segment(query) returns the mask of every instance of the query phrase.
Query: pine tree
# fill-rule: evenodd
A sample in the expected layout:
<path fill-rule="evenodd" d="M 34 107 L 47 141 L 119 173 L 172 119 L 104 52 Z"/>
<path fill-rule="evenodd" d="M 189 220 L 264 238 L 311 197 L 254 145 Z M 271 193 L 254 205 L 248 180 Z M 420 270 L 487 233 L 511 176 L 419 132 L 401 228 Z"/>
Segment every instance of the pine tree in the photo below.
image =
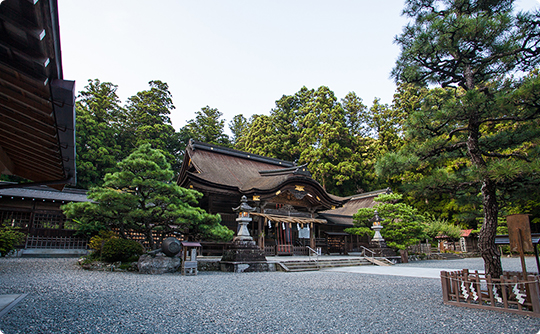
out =
<path fill-rule="evenodd" d="M 392 73 L 397 81 L 424 84 L 440 85 L 440 89 L 434 89 L 421 100 L 419 110 L 409 116 L 406 142 L 410 144 L 398 155 L 391 154 L 378 165 L 381 172 L 394 172 L 401 164 L 417 170 L 419 176 L 428 171 L 431 179 L 436 184 L 453 183 L 457 186 L 474 186 L 481 194 L 484 217 L 479 244 L 487 273 L 496 278 L 502 274 L 500 254 L 494 243 L 499 212 L 498 191 L 503 183 L 532 175 L 537 169 L 538 154 L 536 146 L 538 139 L 537 121 L 540 116 L 538 100 L 538 75 L 534 73 L 524 79 L 512 79 L 511 75 L 533 69 L 539 63 L 540 17 L 538 13 L 514 13 L 512 0 L 489 1 L 483 0 L 407 0 L 403 14 L 413 19 L 396 40 L 403 50 Z"/>
<path fill-rule="evenodd" d="M 96 228 L 111 227 L 118 228 L 122 237 L 126 239 L 126 230 L 132 230 L 143 233 L 152 249 L 157 247 L 152 231 L 170 232 L 175 231 L 183 234 L 187 229 L 199 237 L 214 238 L 232 238 L 233 231 L 223 232 L 220 223 L 221 219 L 219 215 L 210 215 L 200 208 L 196 207 L 198 200 L 203 195 L 197 191 L 183 188 L 172 182 L 173 173 L 165 157 L 160 150 L 152 149 L 149 144 L 144 144 L 118 164 L 118 172 L 106 175 L 103 186 L 94 188 L 89 191 L 88 196 L 94 202 L 70 203 L 62 207 L 66 215 L 84 225 L 96 226 Z"/>

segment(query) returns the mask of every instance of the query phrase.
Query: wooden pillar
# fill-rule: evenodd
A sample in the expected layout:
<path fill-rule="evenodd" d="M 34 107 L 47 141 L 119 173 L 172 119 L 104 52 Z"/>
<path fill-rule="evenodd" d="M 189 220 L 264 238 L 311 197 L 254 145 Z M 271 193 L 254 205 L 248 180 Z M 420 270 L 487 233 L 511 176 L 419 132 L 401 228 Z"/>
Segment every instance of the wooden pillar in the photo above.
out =
<path fill-rule="evenodd" d="M 258 217 L 258 233 L 259 231 L 258 240 L 258 245 L 263 251 L 264 249 L 264 234 L 265 236 L 264 230 L 266 223 L 267 218 L 265 216 L 263 225 L 263 219 L 262 221 L 261 217 Z"/>
<path fill-rule="evenodd" d="M 310 225 L 310 247 L 315 250 L 316 245 L 315 240 L 315 234 L 314 227 L 314 223 L 309 223 Z"/>

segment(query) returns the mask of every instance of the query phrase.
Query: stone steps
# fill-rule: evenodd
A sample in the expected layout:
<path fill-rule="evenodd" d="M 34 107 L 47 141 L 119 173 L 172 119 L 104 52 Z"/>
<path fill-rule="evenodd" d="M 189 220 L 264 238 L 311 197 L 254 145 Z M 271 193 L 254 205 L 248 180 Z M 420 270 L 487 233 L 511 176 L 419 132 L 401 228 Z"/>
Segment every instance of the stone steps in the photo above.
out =
<path fill-rule="evenodd" d="M 339 267 L 357 266 L 364 265 L 372 265 L 369 261 L 363 258 L 356 258 L 352 259 L 346 259 L 322 260 L 316 261 L 312 260 L 308 261 L 280 261 L 281 268 L 285 271 L 291 272 L 312 271 L 317 271 L 324 268 Z"/>

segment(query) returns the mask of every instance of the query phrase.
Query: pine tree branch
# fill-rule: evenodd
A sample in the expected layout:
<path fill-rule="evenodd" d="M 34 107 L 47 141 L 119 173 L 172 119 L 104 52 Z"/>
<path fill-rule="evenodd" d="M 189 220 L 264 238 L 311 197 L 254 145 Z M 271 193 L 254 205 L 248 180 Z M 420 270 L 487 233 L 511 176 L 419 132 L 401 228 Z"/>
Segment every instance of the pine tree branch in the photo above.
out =
<path fill-rule="evenodd" d="M 497 123 L 511 121 L 518 122 L 522 122 L 532 120 L 539 118 L 540 118 L 540 113 L 535 113 L 525 117 L 511 117 L 491 118 L 480 121 L 479 120 L 479 124 L 490 123 Z"/>
<path fill-rule="evenodd" d="M 434 149 L 428 152 L 424 155 L 420 157 L 420 160 L 425 160 L 431 157 L 436 156 L 442 153 L 455 151 L 467 146 L 467 142 L 460 142 L 453 145 L 446 147 L 440 147 L 436 149 Z M 449 141 L 447 139 L 446 143 Z"/>
<path fill-rule="evenodd" d="M 525 155 L 516 153 L 508 154 L 502 154 L 493 152 L 489 152 L 481 151 L 482 155 L 490 157 L 503 158 L 508 158 L 513 157 L 524 160 L 528 162 L 533 162 L 529 159 Z"/>

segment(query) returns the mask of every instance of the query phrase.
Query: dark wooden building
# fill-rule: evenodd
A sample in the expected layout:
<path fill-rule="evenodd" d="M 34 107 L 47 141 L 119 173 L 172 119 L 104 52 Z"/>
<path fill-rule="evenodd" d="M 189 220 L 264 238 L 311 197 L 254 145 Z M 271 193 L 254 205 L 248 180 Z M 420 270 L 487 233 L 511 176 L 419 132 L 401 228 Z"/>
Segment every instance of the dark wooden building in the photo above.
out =
<path fill-rule="evenodd" d="M 250 226 L 250 232 L 261 248 L 265 248 L 268 254 L 286 255 L 291 254 L 307 254 L 307 246 L 312 248 L 321 247 L 326 251 L 345 253 L 351 249 L 343 229 L 352 226 L 352 211 L 367 203 L 359 200 L 378 196 L 379 191 L 362 196 L 340 197 L 327 193 L 319 183 L 312 178 L 306 166 L 299 166 L 290 162 L 190 140 L 185 153 L 182 168 L 177 182 L 180 186 L 197 190 L 205 194 L 199 205 L 212 214 L 220 213 L 222 220 L 222 224 L 235 231 L 237 227 L 236 218 L 233 207 L 237 207 L 243 194 L 247 197 L 250 205 L 256 207 L 256 211 L 251 215 L 255 218 Z M 348 208 L 348 211 L 338 211 L 340 207 Z"/>
<path fill-rule="evenodd" d="M 71 202 L 78 202 L 89 201 L 84 190 L 67 188 L 61 191 L 45 186 L 31 186 L 33 187 L 0 189 L 0 221 L 26 234 L 25 245 L 18 245 L 22 248 L 60 248 L 65 249 L 86 248 L 86 240 L 74 236 L 76 227 L 74 223 L 66 219 L 60 207 L 64 204 Z M 7 185 L 4 181 L 0 185 Z"/>

